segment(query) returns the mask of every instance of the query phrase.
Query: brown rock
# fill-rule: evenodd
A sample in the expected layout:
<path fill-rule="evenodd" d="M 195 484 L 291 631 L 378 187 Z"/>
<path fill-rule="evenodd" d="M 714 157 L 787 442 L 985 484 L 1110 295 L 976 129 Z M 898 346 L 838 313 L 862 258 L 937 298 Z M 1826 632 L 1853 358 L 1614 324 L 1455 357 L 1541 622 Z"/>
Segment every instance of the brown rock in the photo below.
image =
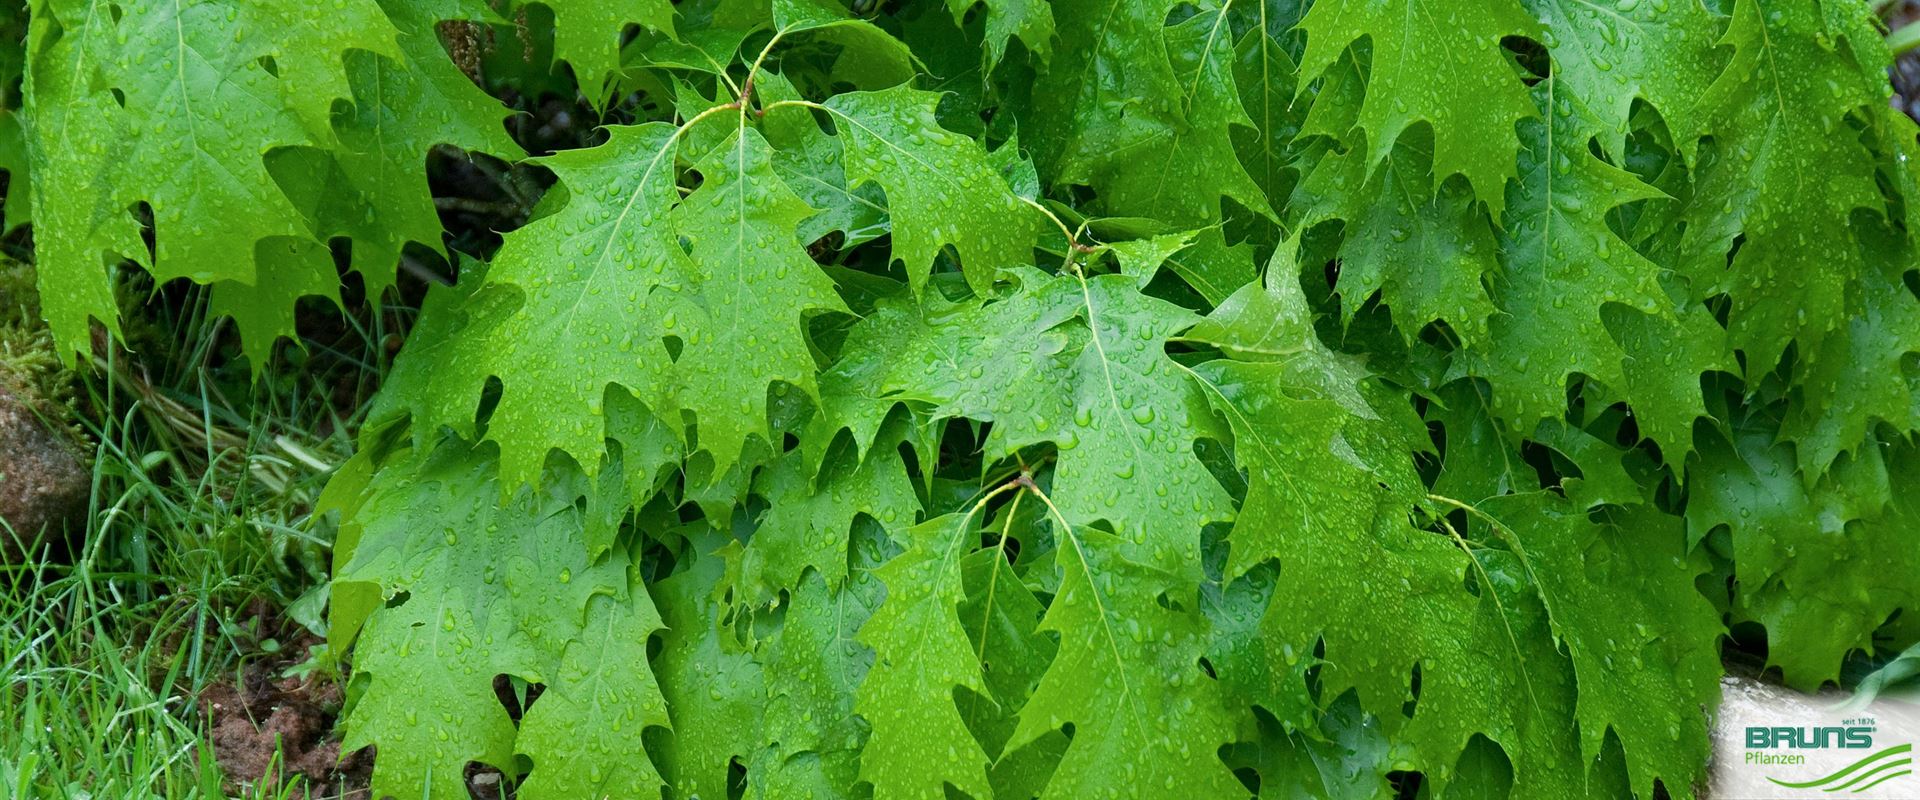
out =
<path fill-rule="evenodd" d="M 40 540 L 46 530 L 61 530 L 83 512 L 90 485 L 89 474 L 67 440 L 49 429 L 31 407 L 0 382 L 0 520 L 13 530 L 10 535 L 0 527 L 0 562 L 13 562 Z"/>

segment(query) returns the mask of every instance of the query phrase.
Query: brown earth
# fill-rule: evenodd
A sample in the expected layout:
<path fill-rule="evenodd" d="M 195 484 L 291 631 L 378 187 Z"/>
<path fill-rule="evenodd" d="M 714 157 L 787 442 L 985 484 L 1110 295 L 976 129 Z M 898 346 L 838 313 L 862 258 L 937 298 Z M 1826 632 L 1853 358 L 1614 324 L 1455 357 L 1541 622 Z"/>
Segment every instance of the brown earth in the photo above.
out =
<path fill-rule="evenodd" d="M 370 750 L 351 754 L 343 761 L 334 731 L 343 700 L 340 685 L 323 677 L 282 677 L 294 660 L 266 658 L 247 664 L 236 681 L 214 684 L 200 695 L 200 708 L 207 717 L 209 736 L 216 758 L 233 791 L 251 785 L 299 776 L 307 783 L 303 798 L 368 798 L 372 763 Z M 281 652 L 304 654 L 308 646 L 320 643 L 309 635 L 296 639 Z"/>

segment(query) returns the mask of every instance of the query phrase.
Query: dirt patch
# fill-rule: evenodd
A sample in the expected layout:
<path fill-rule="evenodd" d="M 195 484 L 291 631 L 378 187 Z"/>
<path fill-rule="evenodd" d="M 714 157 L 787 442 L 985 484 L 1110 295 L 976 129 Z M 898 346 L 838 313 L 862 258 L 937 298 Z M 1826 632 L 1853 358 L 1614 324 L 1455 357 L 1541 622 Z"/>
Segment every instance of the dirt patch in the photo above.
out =
<path fill-rule="evenodd" d="M 201 710 L 208 716 L 209 736 L 216 758 L 228 780 L 228 791 L 291 778 L 303 779 L 306 785 L 292 796 L 298 798 L 368 798 L 373 759 L 370 750 L 351 754 L 343 761 L 334 733 L 343 698 L 339 685 L 323 678 L 282 677 L 290 661 L 268 658 L 248 664 L 237 682 L 216 684 L 201 694 Z M 318 639 L 296 640 L 285 652 L 302 653 Z"/>

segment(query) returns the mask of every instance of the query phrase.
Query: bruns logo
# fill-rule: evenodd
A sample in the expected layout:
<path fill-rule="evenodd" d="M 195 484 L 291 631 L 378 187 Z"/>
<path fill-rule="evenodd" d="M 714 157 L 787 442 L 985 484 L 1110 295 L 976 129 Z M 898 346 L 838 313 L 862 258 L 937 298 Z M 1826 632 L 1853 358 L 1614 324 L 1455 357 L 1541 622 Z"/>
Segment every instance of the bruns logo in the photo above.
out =
<path fill-rule="evenodd" d="M 1792 751 L 1873 751 L 1875 726 L 1869 717 L 1843 720 L 1841 725 L 1796 727 L 1786 726 L 1750 726 L 1745 728 L 1745 765 L 1761 767 L 1804 767 L 1809 764 L 1808 754 Z M 1766 780 L 1784 789 L 1825 793 L 1844 792 L 1855 793 L 1864 792 L 1886 782 L 1912 774 L 1912 744 L 1900 743 L 1868 753 L 1849 756 L 1850 763 L 1822 775 L 1812 776 L 1790 769 L 1784 774 L 1766 775 Z"/>
<path fill-rule="evenodd" d="M 1746 727 L 1746 747 L 1754 749 L 1784 748 L 1803 749 L 1823 749 L 1827 748 L 1864 749 L 1873 747 L 1873 727 Z"/>

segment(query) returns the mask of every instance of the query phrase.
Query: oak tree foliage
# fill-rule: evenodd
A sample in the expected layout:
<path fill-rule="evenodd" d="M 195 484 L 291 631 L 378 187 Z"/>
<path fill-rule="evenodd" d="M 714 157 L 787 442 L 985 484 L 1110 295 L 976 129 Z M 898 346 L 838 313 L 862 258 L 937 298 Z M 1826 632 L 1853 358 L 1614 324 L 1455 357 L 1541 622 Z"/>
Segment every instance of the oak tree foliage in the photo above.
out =
<path fill-rule="evenodd" d="M 94 325 L 117 337 L 125 272 L 206 285 L 256 370 L 270 368 L 303 297 L 341 301 L 345 284 L 379 303 L 403 257 L 450 258 L 459 281 L 432 289 L 325 508 L 339 519 L 330 645 L 352 664 L 346 747 L 377 746 L 376 795 L 460 797 L 472 761 L 511 775 L 521 797 L 990 798 L 1405 796 L 1693 796 L 1703 778 L 1726 636 L 1763 637 L 1767 663 L 1796 688 L 1834 681 L 1849 654 L 1909 646 L 1920 633 L 1920 443 L 1920 178 L 1913 123 L 1889 108 L 1882 31 L 1862 0 L 963 0 L 843 4 L 838 0 L 335 0 L 32 0 L 0 151 L 12 179 L 7 224 L 31 223 L 45 315 L 68 354 L 87 353 Z M 551 175 L 552 185 L 493 253 L 452 252 L 429 180 L 434 153 Z M 527 94 L 555 88 L 599 129 L 567 149 L 527 137 Z M 532 701 L 516 716 L 495 699 L 497 675 Z"/>

